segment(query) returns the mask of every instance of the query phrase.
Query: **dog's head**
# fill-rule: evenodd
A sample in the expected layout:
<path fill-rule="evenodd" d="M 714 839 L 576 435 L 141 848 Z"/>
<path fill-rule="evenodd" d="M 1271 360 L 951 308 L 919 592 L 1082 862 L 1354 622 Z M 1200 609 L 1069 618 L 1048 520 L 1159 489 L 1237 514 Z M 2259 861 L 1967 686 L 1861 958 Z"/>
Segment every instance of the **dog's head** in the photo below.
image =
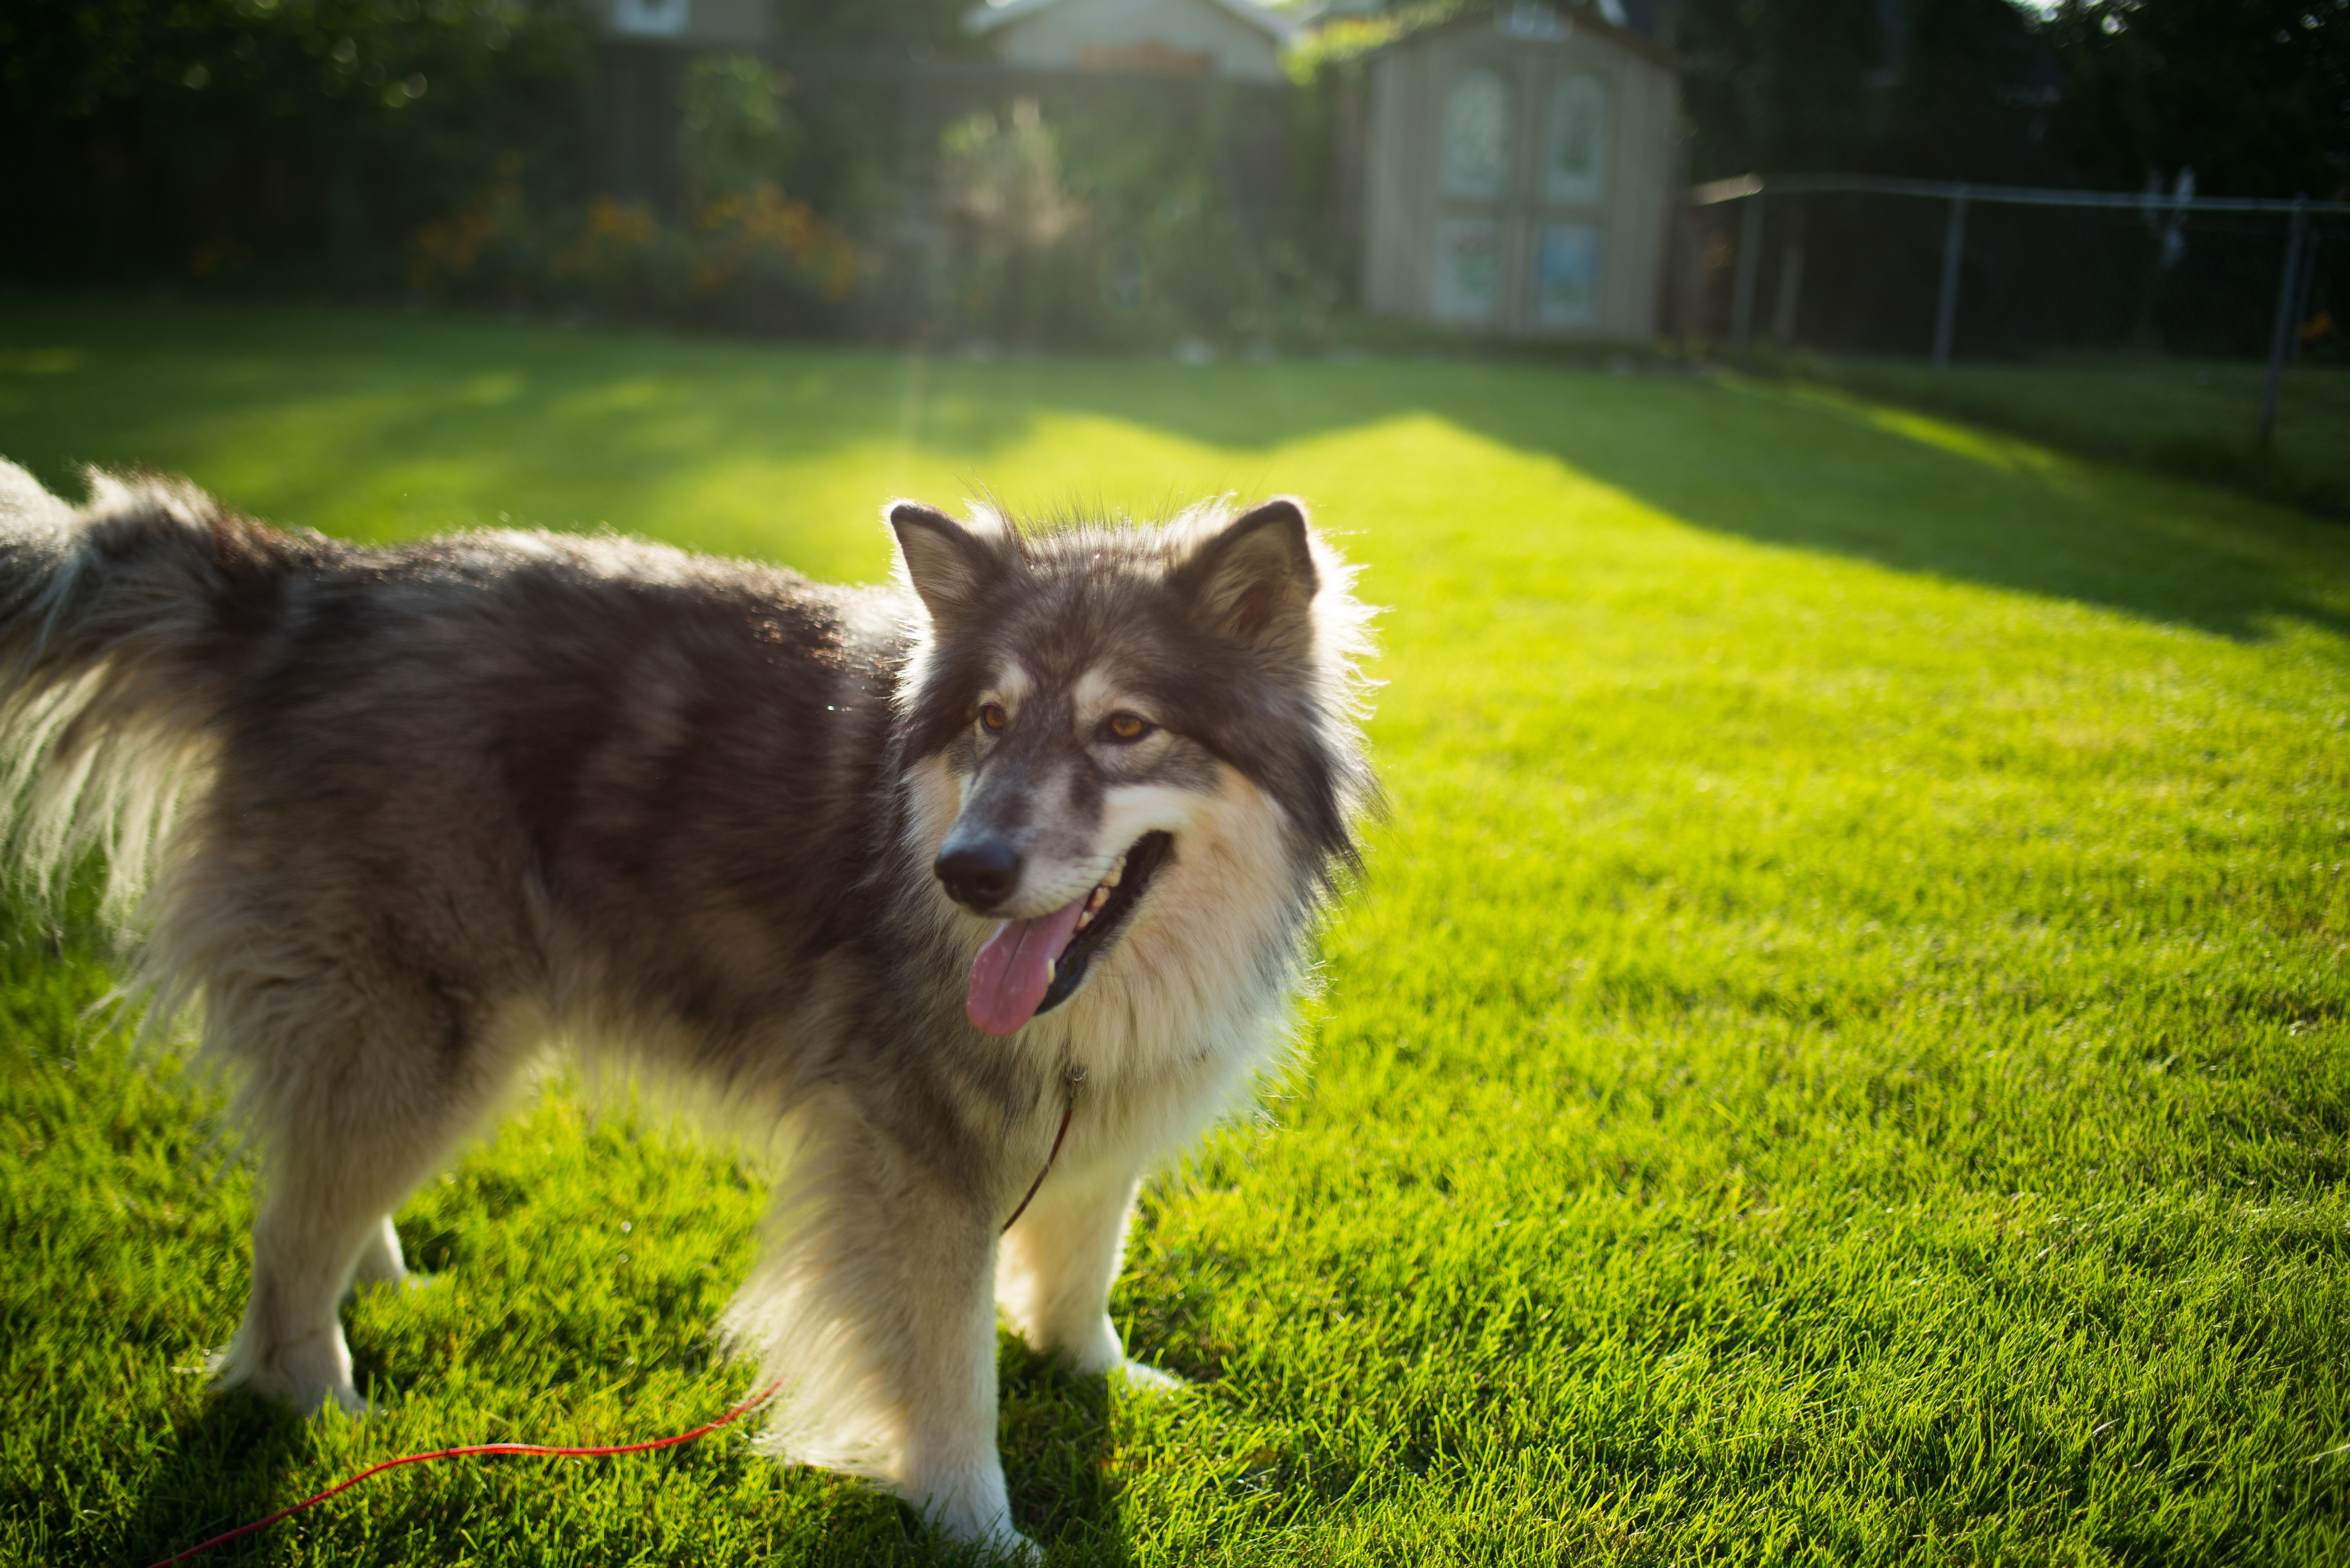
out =
<path fill-rule="evenodd" d="M 1236 802 L 1277 819 L 1278 854 L 1317 877 L 1351 856 L 1350 816 L 1367 784 L 1346 712 L 1348 659 L 1362 616 L 1345 592 L 1346 570 L 1314 536 L 1299 503 L 1284 497 L 1239 514 L 1193 514 L 1160 528 L 1078 526 L 1030 534 L 986 513 L 967 525 L 912 502 L 889 509 L 904 573 L 930 621 L 902 696 L 912 757 L 941 765 L 955 785 L 956 809 L 933 866 L 945 893 L 975 914 L 1003 921 L 974 966 L 968 1011 L 982 1029 L 1007 1034 L 1076 993 L 1159 888 L 1201 869 L 1208 836 L 1226 832 Z"/>

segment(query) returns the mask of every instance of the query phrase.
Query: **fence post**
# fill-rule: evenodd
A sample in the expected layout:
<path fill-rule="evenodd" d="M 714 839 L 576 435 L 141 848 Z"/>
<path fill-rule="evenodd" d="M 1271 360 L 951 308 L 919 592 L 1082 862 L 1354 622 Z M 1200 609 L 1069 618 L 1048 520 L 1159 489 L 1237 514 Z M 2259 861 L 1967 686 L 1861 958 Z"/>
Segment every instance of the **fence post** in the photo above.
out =
<path fill-rule="evenodd" d="M 1794 348 L 1800 300 L 1801 283 L 1804 264 L 1804 246 L 1799 238 L 1783 244 L 1777 286 L 1772 339 L 1781 350 L 1791 350 Z"/>
<path fill-rule="evenodd" d="M 1703 234 L 1695 202 L 1679 204 L 1674 232 L 1677 282 L 1676 323 L 1679 333 L 1687 341 L 1692 354 L 1700 352 L 1707 335 Z"/>
<path fill-rule="evenodd" d="M 1746 199 L 1748 203 L 1742 216 L 1733 303 L 1732 340 L 1735 352 L 1742 358 L 1749 353 L 1752 335 L 1753 303 L 1760 257 L 1764 195 L 1760 190 Z"/>
<path fill-rule="evenodd" d="M 1954 330 L 1968 201 L 1963 184 L 1951 198 L 1946 233 L 1932 353 L 1932 369 L 1938 373 L 1948 369 Z"/>
<path fill-rule="evenodd" d="M 2293 318 L 2293 324 L 2288 344 L 2288 364 L 2298 364 L 2303 356 L 2302 327 L 2308 320 L 2315 277 L 2319 270 L 2325 235 L 2322 229 L 2312 229 L 2306 233 L 2302 245 Z"/>
<path fill-rule="evenodd" d="M 2297 271 L 2306 229 L 2306 196 L 2296 197 L 2290 223 L 2260 421 L 2257 448 L 2265 453 L 2271 444 L 2288 342 L 2296 336 Z"/>

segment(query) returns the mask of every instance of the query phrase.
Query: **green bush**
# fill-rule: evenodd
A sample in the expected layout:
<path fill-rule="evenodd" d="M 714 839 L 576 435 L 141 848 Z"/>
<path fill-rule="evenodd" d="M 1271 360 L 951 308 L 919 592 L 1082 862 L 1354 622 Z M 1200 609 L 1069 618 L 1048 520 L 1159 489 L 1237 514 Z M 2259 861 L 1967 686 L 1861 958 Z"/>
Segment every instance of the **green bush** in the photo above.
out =
<path fill-rule="evenodd" d="M 1075 112 L 1055 124 L 1033 99 L 1021 99 L 1003 114 L 983 109 L 949 125 L 941 135 L 929 228 L 910 265 L 921 275 L 900 291 L 912 296 L 909 314 L 930 336 L 1028 346 L 1160 347 L 1186 337 L 1232 343 L 1284 335 L 1284 317 L 1314 299 L 1315 278 L 1287 235 L 1250 236 L 1214 175 L 1211 137 L 1177 134 L 1145 119 Z M 893 297 L 881 284 L 868 290 L 868 300 Z"/>
<path fill-rule="evenodd" d="M 525 160 L 509 153 L 453 213 L 421 223 L 408 242 L 407 286 L 423 297 L 460 302 L 588 311 L 605 317 L 662 320 L 764 332 L 823 333 L 839 328 L 858 277 L 858 253 L 845 234 L 781 187 L 801 134 L 784 101 L 785 79 L 754 57 L 730 54 L 691 61 L 683 78 L 680 157 L 686 185 L 686 213 L 666 216 L 648 202 L 599 192 L 581 201 L 533 189 Z"/>
<path fill-rule="evenodd" d="M 588 0 L 102 0 L 94 7 L 36 0 L 0 15 L 0 132 L 10 138 L 0 188 L 23 237 L 0 254 L 0 280 L 36 285 L 177 283 L 250 293 L 395 296 L 769 332 L 1097 348 L 1162 348 L 1189 337 L 1234 345 L 1312 332 L 1336 291 L 1299 211 L 1280 211 L 1256 139 L 1284 130 L 1277 101 L 1073 85 L 1048 110 L 1032 98 L 910 119 L 907 94 L 925 91 L 913 38 L 937 6 L 917 0 L 863 20 L 908 53 L 902 67 L 852 56 L 810 57 L 806 85 L 761 57 L 739 53 L 678 61 L 675 182 L 650 200 L 599 189 L 583 159 L 581 104 L 594 67 Z"/>
<path fill-rule="evenodd" d="M 790 79 L 753 55 L 735 53 L 696 58 L 687 65 L 683 77 L 681 159 L 692 199 L 698 203 L 730 192 L 747 191 L 762 183 L 783 185 L 805 133 L 785 101 Z"/>

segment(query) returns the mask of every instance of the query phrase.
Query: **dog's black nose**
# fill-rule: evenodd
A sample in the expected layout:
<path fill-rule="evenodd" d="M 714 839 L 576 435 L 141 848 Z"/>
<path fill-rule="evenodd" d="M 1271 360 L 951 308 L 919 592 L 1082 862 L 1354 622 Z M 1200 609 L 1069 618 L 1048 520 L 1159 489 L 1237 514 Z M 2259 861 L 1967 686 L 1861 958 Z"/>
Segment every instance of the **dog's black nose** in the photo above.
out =
<path fill-rule="evenodd" d="M 1006 899 L 1018 883 L 1022 864 L 1021 857 L 1007 844 L 995 838 L 959 845 L 950 845 L 938 857 L 933 869 L 951 897 L 976 911 L 984 912 Z"/>

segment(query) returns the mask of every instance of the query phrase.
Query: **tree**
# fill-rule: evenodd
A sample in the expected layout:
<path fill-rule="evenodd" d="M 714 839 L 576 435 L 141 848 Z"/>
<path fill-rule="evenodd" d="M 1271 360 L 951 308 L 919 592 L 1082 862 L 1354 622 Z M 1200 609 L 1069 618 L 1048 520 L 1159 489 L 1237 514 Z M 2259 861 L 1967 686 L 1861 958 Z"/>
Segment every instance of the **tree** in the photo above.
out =
<path fill-rule="evenodd" d="M 503 159 L 551 152 L 569 125 L 577 84 L 587 66 L 588 16 L 577 0 L 23 0 L 0 15 L 0 137 L 10 148 L 0 180 L 15 234 L 3 265 L 25 281 L 74 281 L 206 273 L 258 259 L 341 253 L 345 268 L 397 276 L 399 242 L 419 220 L 451 210 Z"/>
<path fill-rule="evenodd" d="M 2201 190 L 2236 196 L 2350 196 L 2350 0 L 2064 0 L 2043 28 L 2063 69 L 2064 91 L 2058 132 L 2064 152 L 2085 179 L 2101 186 L 2133 189 L 2148 176 L 2192 167 Z"/>
<path fill-rule="evenodd" d="M 2006 0 L 1908 0 L 1908 5 L 1884 5 L 1879 13 L 1898 19 L 1898 33 L 1882 72 L 1883 88 L 1873 145 L 1863 165 L 1877 171 L 1918 177 L 1996 182 L 2034 182 L 2062 179 L 2066 171 L 2047 144 L 2050 114 L 2060 98 L 2062 73 L 2030 17 Z"/>
<path fill-rule="evenodd" d="M 1685 0 L 1674 14 L 1670 40 L 1683 57 L 1685 102 L 1699 133 L 1695 171 L 1700 178 L 1750 171 L 1863 171 L 1980 180 L 2022 179 L 2048 171 L 2039 140 L 2059 76 L 2027 17 L 2006 0 Z"/>
<path fill-rule="evenodd" d="M 1684 104 L 1698 133 L 1690 173 L 1700 180 L 1761 170 L 1780 172 L 1856 168 L 1869 140 L 1869 81 L 1884 52 L 1877 0 L 1685 0 L 1673 15 L 1668 38 L 1684 60 Z"/>

